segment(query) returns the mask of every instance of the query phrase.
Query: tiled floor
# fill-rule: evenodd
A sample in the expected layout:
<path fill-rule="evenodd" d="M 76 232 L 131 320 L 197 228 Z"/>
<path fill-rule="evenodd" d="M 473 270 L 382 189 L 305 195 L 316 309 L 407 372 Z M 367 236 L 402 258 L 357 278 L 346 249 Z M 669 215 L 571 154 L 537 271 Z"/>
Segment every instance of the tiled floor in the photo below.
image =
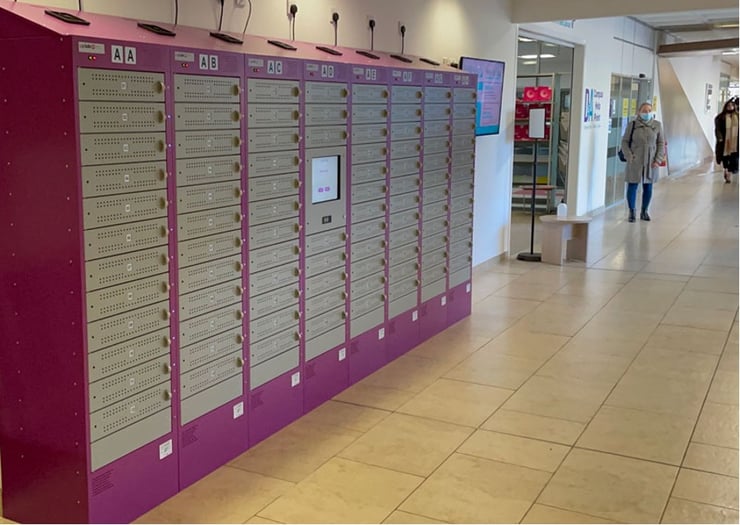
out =
<path fill-rule="evenodd" d="M 356 523 L 520 522 L 527 523 L 677 522 L 738 523 L 738 185 L 724 185 L 718 176 L 698 173 L 657 185 L 652 223 L 626 223 L 623 209 L 611 210 L 594 220 L 593 261 L 589 268 L 576 264 L 561 267 L 506 261 L 487 264 L 475 271 L 472 316 L 405 355 L 142 517 L 139 522 Z"/>

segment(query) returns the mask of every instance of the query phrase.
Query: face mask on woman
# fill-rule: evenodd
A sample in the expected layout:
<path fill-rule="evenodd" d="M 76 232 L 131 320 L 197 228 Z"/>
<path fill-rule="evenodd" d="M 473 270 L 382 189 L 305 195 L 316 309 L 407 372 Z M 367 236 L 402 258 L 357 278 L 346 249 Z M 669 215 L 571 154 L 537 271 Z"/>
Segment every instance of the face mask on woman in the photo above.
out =
<path fill-rule="evenodd" d="M 639 115 L 640 119 L 641 119 L 646 122 L 651 120 L 652 118 L 652 113 L 646 112 L 644 113 L 640 113 Z"/>
<path fill-rule="evenodd" d="M 729 113 L 734 113 L 735 111 L 735 107 L 731 105 L 730 105 L 726 107 L 726 112 Z"/>

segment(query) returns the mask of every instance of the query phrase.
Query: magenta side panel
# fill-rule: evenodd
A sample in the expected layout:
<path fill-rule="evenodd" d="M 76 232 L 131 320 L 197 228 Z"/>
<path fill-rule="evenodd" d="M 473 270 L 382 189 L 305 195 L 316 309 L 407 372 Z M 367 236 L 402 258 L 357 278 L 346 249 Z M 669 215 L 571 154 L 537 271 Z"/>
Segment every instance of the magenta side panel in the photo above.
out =
<path fill-rule="evenodd" d="M 386 350 L 389 361 L 396 359 L 422 342 L 418 317 L 418 310 L 415 309 L 395 317 L 388 322 L 388 327 L 386 331 Z"/>
<path fill-rule="evenodd" d="M 309 412 L 324 402 L 330 399 L 349 386 L 349 361 L 346 354 L 346 346 L 341 346 L 328 351 L 304 364 L 304 412 Z M 343 358 L 339 355 L 341 351 L 345 351 Z"/>
<path fill-rule="evenodd" d="M 472 308 L 471 281 L 460 285 L 450 290 L 448 294 L 447 323 L 447 327 L 455 323 L 470 315 Z"/>
<path fill-rule="evenodd" d="M 419 318 L 420 340 L 423 341 L 432 337 L 448 327 L 447 321 L 448 313 L 448 302 L 447 295 L 442 294 L 429 300 L 422 304 L 419 310 Z"/>
<path fill-rule="evenodd" d="M 382 367 L 390 361 L 389 356 L 386 351 L 386 339 L 385 335 L 387 331 L 382 325 L 353 339 L 349 344 L 350 374 L 350 384 L 354 384 Z"/>
<path fill-rule="evenodd" d="M 250 400 L 248 409 L 250 414 L 249 441 L 250 448 L 303 415 L 303 396 L 304 386 L 302 382 L 295 386 L 291 386 L 291 376 L 299 369 L 294 369 L 252 391 L 249 396 Z"/>

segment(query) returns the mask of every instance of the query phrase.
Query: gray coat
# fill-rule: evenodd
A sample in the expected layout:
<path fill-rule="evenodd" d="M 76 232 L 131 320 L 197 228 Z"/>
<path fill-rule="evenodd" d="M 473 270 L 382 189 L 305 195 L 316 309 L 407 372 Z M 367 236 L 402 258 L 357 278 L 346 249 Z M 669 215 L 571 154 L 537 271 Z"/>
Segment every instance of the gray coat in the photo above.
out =
<path fill-rule="evenodd" d="M 625 180 L 629 183 L 655 183 L 658 178 L 659 168 L 652 168 L 653 163 L 662 163 L 665 158 L 665 144 L 662 129 L 662 125 L 659 121 L 653 120 L 645 122 L 638 118 L 627 125 L 621 144 L 621 148 L 627 161 Z M 631 147 L 629 146 L 630 136 L 634 125 L 634 130 Z"/>

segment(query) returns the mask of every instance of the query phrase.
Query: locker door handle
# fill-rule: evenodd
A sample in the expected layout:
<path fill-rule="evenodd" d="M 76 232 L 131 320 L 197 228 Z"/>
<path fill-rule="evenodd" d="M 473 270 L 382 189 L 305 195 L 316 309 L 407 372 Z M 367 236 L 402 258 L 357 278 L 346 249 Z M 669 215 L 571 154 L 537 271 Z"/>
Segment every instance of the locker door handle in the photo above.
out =
<path fill-rule="evenodd" d="M 242 116 L 240 112 L 236 111 L 232 112 L 232 121 L 237 122 L 241 120 Z"/>
<path fill-rule="evenodd" d="M 172 398 L 172 394 L 169 390 L 165 390 L 163 394 L 164 398 L 166 401 L 170 401 Z"/>
<path fill-rule="evenodd" d="M 171 343 L 171 339 L 168 337 L 164 337 L 162 343 L 163 343 L 163 347 L 167 348 L 170 347 Z"/>
<path fill-rule="evenodd" d="M 245 362 L 243 358 L 242 357 L 238 357 L 236 361 L 237 367 L 239 368 L 243 368 L 245 364 Z"/>
<path fill-rule="evenodd" d="M 244 268 L 244 266 L 241 262 L 237 262 L 235 265 L 236 271 L 238 272 L 242 272 Z"/>
<path fill-rule="evenodd" d="M 172 368 L 171 364 L 167 363 L 165 365 L 164 363 L 163 369 L 165 374 L 170 374 L 172 370 Z"/>
<path fill-rule="evenodd" d="M 159 81 L 155 83 L 154 90 L 157 93 L 162 93 L 165 89 L 165 85 L 163 82 Z"/>
<path fill-rule="evenodd" d="M 171 288 L 169 284 L 170 283 L 164 282 L 161 285 L 161 290 L 164 294 L 165 293 L 169 292 Z"/>
<path fill-rule="evenodd" d="M 244 342 L 244 338 L 240 333 L 238 336 L 237 334 L 236 340 L 237 344 L 243 344 Z"/>
<path fill-rule="evenodd" d="M 234 85 L 231 90 L 233 95 L 237 96 L 241 94 L 242 90 L 240 86 L 238 85 Z"/>
<path fill-rule="evenodd" d="M 159 201 L 159 205 L 160 209 L 165 209 L 168 207 L 168 203 L 167 199 L 163 198 L 162 197 Z"/>
<path fill-rule="evenodd" d="M 167 174 L 165 170 L 159 170 L 158 173 L 159 180 L 162 181 L 166 180 L 167 176 Z"/>

